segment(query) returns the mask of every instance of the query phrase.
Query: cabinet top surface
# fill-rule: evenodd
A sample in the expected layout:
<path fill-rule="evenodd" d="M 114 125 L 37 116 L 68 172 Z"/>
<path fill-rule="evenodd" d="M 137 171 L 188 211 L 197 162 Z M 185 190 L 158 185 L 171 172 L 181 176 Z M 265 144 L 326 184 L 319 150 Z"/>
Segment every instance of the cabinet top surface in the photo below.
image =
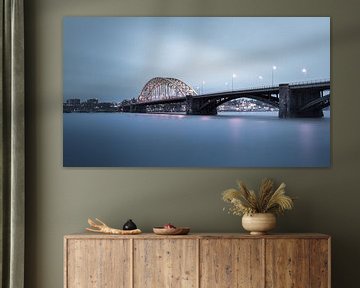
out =
<path fill-rule="evenodd" d="M 180 239 L 221 239 L 310 239 L 328 239 L 331 237 L 328 235 L 317 233 L 297 233 L 275 234 L 257 235 L 253 235 L 242 233 L 190 233 L 187 235 L 157 235 L 153 233 L 144 233 L 136 235 L 115 235 L 96 233 L 90 233 L 86 232 L 82 233 L 78 233 L 66 235 L 63 237 L 66 239 L 165 239 Z"/>

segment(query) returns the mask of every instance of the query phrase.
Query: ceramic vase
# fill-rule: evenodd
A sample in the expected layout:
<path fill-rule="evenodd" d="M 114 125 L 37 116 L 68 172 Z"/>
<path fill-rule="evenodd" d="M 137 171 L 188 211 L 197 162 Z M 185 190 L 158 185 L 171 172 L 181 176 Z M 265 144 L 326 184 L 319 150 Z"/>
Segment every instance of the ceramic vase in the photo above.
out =
<path fill-rule="evenodd" d="M 245 230 L 249 231 L 251 235 L 262 235 L 275 228 L 276 224 L 276 218 L 274 214 L 272 213 L 254 213 L 256 214 L 248 215 L 243 215 L 242 220 L 242 225 Z"/>

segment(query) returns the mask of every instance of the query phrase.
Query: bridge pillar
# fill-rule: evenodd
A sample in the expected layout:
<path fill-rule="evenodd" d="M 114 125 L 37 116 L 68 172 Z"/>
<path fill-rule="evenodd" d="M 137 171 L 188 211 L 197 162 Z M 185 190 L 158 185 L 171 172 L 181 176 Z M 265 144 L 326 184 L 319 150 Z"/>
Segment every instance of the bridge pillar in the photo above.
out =
<path fill-rule="evenodd" d="M 143 105 L 134 104 L 130 105 L 130 112 L 133 113 L 147 113 L 146 106 L 147 105 Z"/>
<path fill-rule="evenodd" d="M 186 98 L 186 114 L 189 115 L 217 115 L 217 111 L 216 107 L 212 107 L 209 105 L 205 106 L 207 99 L 195 98 L 191 95 L 187 95 Z"/>
<path fill-rule="evenodd" d="M 290 96 L 291 93 L 290 90 L 289 84 L 280 84 L 279 87 L 279 118 L 286 118 L 290 117 L 291 111 L 289 105 L 291 101 Z"/>
<path fill-rule="evenodd" d="M 121 111 L 124 112 L 130 112 L 130 105 L 125 105 L 121 107 Z"/>
<path fill-rule="evenodd" d="M 279 118 L 290 118 L 313 117 L 323 117 L 322 109 L 319 110 L 301 111 L 299 109 L 311 101 L 312 101 L 321 97 L 320 91 L 318 89 L 310 88 L 303 88 L 301 89 L 293 88 L 288 84 L 279 84 Z"/>

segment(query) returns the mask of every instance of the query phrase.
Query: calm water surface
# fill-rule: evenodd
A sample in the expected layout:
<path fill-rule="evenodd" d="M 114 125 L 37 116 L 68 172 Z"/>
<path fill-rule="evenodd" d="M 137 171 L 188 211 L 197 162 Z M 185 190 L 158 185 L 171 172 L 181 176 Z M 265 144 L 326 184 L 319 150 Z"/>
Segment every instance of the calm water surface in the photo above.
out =
<path fill-rule="evenodd" d="M 279 119 L 276 112 L 257 112 L 223 113 L 216 116 L 195 116 L 160 114 L 104 113 L 64 113 L 64 149 L 63 153 L 64 166 L 73 167 L 225 167 L 326 167 L 330 166 L 330 114 L 327 110 L 325 117 L 320 119 Z"/>

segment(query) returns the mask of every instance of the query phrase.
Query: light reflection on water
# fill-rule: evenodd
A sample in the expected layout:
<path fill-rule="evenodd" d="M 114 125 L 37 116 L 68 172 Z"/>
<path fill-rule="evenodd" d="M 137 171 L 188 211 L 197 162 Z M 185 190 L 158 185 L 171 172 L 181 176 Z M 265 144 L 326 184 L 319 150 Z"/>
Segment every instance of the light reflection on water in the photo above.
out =
<path fill-rule="evenodd" d="M 217 116 L 194 116 L 162 114 L 102 113 L 64 113 L 64 166 L 77 167 L 230 167 L 328 167 L 330 163 L 330 113 L 325 111 L 325 117 L 318 119 L 279 119 L 276 112 L 255 112 L 223 113 Z"/>

